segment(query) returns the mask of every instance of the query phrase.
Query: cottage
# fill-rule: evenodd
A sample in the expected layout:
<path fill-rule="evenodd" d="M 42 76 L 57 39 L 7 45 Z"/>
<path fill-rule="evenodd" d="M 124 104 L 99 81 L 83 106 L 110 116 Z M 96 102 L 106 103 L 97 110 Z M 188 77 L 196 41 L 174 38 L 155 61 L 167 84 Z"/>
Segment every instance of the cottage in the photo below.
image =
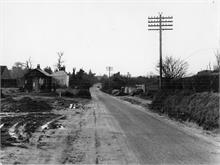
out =
<path fill-rule="evenodd" d="M 61 71 L 54 72 L 51 76 L 52 76 L 53 80 L 57 86 L 64 87 L 68 87 L 69 85 L 69 76 L 65 71 L 61 70 Z"/>
<path fill-rule="evenodd" d="M 25 83 L 25 90 L 29 91 L 42 92 L 50 92 L 52 88 L 52 76 L 46 72 L 42 70 L 41 69 L 39 64 L 36 69 L 33 69 L 29 71 L 24 75 Z"/>

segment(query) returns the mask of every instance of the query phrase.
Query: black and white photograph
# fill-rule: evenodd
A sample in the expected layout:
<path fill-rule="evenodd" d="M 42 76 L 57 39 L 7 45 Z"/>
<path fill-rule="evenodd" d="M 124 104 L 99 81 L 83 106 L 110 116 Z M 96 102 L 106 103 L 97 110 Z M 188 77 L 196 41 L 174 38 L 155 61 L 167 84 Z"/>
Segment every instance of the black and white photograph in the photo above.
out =
<path fill-rule="evenodd" d="M 138 165 L 215 165 L 220 164 L 220 121 L 219 117 L 220 109 L 219 77 L 220 73 L 220 0 L 215 0 L 0 0 L 0 92 L 0 165 L 13 164 L 43 165 L 50 164 L 56 165 L 63 164 L 105 164 L 119 165 L 123 164 Z"/>

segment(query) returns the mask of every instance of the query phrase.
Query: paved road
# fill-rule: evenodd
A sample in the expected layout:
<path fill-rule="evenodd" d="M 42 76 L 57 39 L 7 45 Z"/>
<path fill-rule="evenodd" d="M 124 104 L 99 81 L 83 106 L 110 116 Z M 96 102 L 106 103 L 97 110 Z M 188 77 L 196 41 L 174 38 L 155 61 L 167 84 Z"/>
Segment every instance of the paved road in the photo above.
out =
<path fill-rule="evenodd" d="M 220 155 L 216 153 L 218 149 L 214 145 L 195 136 L 187 134 L 179 129 L 168 123 L 153 117 L 146 113 L 141 111 L 137 108 L 121 101 L 101 92 L 96 89 L 92 89 L 93 95 L 96 95 L 97 99 L 103 103 L 112 116 L 117 120 L 127 139 L 126 140 L 133 151 L 141 164 L 203 164 L 217 164 L 217 157 Z"/>

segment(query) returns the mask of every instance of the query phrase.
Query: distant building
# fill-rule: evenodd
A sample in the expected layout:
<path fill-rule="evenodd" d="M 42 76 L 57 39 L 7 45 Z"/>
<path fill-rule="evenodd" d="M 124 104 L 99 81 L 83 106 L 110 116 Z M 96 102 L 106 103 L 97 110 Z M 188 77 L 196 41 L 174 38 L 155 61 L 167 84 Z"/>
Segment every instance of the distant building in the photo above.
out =
<path fill-rule="evenodd" d="M 1 82 L 0 87 L 2 88 L 17 87 L 17 83 L 16 79 L 12 79 L 11 74 L 10 76 L 10 72 L 7 67 L 8 66 L 0 66 L 1 78 Z"/>
<path fill-rule="evenodd" d="M 51 75 L 53 79 L 54 82 L 55 80 L 55 84 L 61 87 L 69 87 L 69 76 L 65 71 L 61 70 L 62 71 L 58 71 L 51 74 Z"/>
<path fill-rule="evenodd" d="M 143 90 L 144 94 L 146 90 L 145 85 L 146 84 L 137 84 L 136 87 L 138 89 Z"/>
<path fill-rule="evenodd" d="M 9 71 L 7 67 L 8 66 L 0 66 L 1 75 L 1 79 L 11 79 L 11 76 Z"/>
<path fill-rule="evenodd" d="M 41 69 L 39 64 L 36 69 L 33 69 L 27 72 L 24 76 L 25 90 L 39 92 L 50 92 L 52 88 L 52 76 L 46 72 L 42 70 Z"/>
<path fill-rule="evenodd" d="M 136 91 L 136 87 L 132 86 L 125 86 L 124 89 L 124 93 L 127 94 L 131 94 Z"/>

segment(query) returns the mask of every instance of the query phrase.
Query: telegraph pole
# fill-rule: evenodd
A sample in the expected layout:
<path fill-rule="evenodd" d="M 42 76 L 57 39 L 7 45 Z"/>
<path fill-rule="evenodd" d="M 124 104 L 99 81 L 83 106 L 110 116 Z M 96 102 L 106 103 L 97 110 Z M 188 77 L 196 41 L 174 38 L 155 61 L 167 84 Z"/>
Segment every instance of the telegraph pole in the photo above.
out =
<path fill-rule="evenodd" d="M 127 74 L 127 85 L 130 85 L 129 80 L 130 82 L 131 75 L 128 71 Z"/>
<path fill-rule="evenodd" d="M 109 66 L 107 66 L 106 69 L 108 71 L 109 77 L 109 90 L 110 88 L 110 73 L 113 69 L 113 67 Z"/>
<path fill-rule="evenodd" d="M 172 25 L 173 27 L 173 17 L 171 16 L 166 17 L 162 16 L 162 13 L 159 13 L 159 16 L 153 17 L 148 17 L 148 28 L 149 26 L 148 30 L 151 31 L 159 31 L 159 63 L 160 71 L 159 84 L 159 88 L 162 89 L 162 31 L 167 30 L 173 30 Z"/>

